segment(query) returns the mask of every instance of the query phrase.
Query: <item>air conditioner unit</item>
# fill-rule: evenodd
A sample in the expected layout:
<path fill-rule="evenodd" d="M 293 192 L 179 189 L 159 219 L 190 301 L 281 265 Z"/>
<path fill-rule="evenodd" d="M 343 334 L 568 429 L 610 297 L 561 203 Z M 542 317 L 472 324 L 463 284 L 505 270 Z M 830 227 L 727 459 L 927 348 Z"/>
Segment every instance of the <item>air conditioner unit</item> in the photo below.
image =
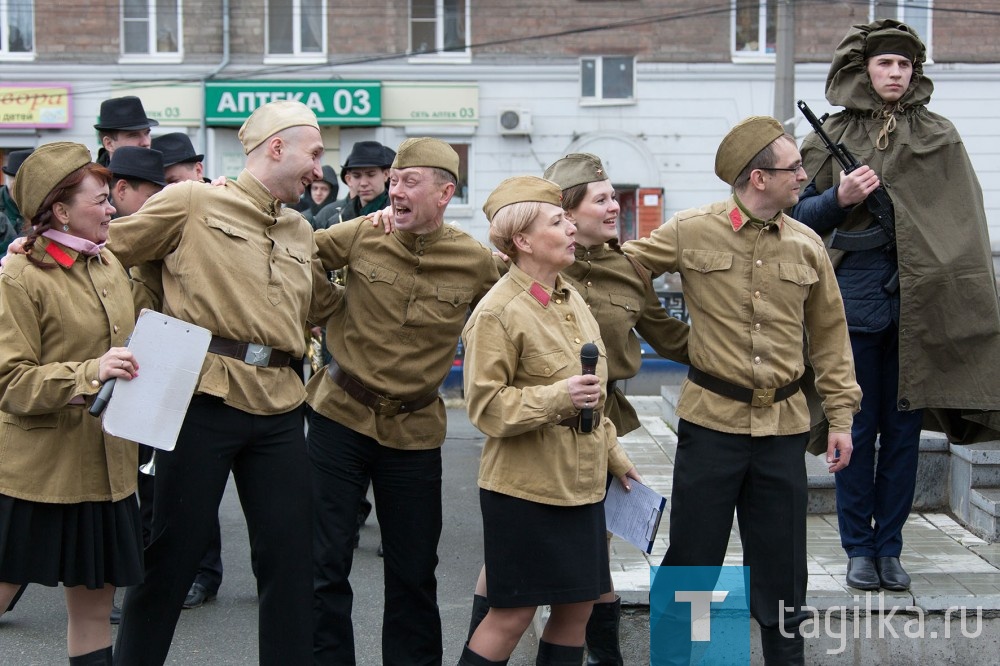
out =
<path fill-rule="evenodd" d="M 501 108 L 498 112 L 498 134 L 511 136 L 516 135 L 526 135 L 530 134 L 532 130 L 531 113 L 522 109 L 512 108 Z"/>

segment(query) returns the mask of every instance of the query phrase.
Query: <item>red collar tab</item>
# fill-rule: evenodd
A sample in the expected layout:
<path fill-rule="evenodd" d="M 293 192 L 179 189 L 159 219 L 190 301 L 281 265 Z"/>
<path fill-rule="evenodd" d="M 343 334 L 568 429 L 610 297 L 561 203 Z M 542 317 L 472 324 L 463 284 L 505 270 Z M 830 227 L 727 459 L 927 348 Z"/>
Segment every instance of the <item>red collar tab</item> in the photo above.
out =
<path fill-rule="evenodd" d="M 734 231 L 739 231 L 740 229 L 746 222 L 743 218 L 738 206 L 734 206 L 729 215 L 730 221 Z"/>
<path fill-rule="evenodd" d="M 530 286 L 529 292 L 543 307 L 547 307 L 551 297 L 549 293 L 538 283 L 535 282 Z"/>
<path fill-rule="evenodd" d="M 65 268 L 71 267 L 74 263 L 74 259 L 60 247 L 54 243 L 51 242 L 46 245 L 45 252 L 50 256 L 60 265 Z"/>

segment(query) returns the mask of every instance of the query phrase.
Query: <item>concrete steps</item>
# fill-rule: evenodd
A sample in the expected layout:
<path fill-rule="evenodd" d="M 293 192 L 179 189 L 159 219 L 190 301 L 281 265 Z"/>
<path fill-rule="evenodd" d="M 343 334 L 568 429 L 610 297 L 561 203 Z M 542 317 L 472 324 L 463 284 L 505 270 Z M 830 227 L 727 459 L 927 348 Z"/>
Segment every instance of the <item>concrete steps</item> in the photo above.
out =
<path fill-rule="evenodd" d="M 950 445 L 950 508 L 969 529 L 989 542 L 1000 541 L 1000 441 L 992 441 L 969 445 Z"/>

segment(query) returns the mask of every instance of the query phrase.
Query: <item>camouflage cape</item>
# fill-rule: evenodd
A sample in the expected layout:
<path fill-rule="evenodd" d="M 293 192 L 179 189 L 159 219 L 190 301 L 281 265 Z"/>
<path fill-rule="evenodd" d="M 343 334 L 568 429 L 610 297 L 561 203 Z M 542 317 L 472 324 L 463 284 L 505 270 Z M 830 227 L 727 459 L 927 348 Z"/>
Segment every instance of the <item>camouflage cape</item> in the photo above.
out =
<path fill-rule="evenodd" d="M 922 46 L 914 64 L 911 83 L 892 114 L 896 126 L 888 132 L 888 147 L 876 148 L 879 134 L 890 128 L 888 115 L 878 115 L 883 106 L 867 73 L 864 55 L 867 36 L 873 31 L 902 24 L 887 19 L 853 27 L 835 52 L 826 85 L 826 98 L 832 105 L 845 107 L 825 121 L 823 128 L 835 143 L 842 142 L 859 161 L 874 168 L 894 204 L 901 305 L 899 328 L 899 403 L 907 402 L 910 409 L 925 408 L 924 428 L 944 432 L 953 443 L 1000 439 L 1000 311 L 981 187 L 959 134 L 949 120 L 926 109 L 934 86 L 922 71 L 927 52 Z M 804 166 L 820 193 L 837 183 L 841 167 L 813 132 L 802 143 Z M 863 204 L 855 207 L 839 229 L 856 231 L 875 223 Z M 826 448 L 822 411 L 814 410 L 813 444 Z"/>

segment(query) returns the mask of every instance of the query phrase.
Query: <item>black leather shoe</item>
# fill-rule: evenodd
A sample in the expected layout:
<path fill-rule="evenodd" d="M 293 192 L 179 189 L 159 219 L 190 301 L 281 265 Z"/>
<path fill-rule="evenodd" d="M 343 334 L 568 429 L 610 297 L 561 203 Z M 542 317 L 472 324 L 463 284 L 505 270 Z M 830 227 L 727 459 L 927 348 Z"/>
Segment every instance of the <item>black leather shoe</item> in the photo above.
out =
<path fill-rule="evenodd" d="M 110 625 L 119 625 L 121 621 L 122 617 L 122 609 L 118 604 L 114 604 L 110 616 Z"/>
<path fill-rule="evenodd" d="M 877 574 L 880 581 L 881 587 L 891 591 L 905 591 L 909 589 L 911 584 L 911 578 L 905 571 L 902 566 L 898 557 L 879 557 L 875 559 L 876 564 Z"/>
<path fill-rule="evenodd" d="M 216 598 L 216 593 L 209 592 L 208 589 L 199 583 L 193 583 L 183 603 L 182 608 L 187 609 L 200 608 L 203 604 Z"/>
<path fill-rule="evenodd" d="M 880 579 L 875 567 L 874 558 L 869 556 L 849 557 L 846 579 L 847 584 L 856 589 L 873 591 L 879 589 L 880 585 Z"/>

